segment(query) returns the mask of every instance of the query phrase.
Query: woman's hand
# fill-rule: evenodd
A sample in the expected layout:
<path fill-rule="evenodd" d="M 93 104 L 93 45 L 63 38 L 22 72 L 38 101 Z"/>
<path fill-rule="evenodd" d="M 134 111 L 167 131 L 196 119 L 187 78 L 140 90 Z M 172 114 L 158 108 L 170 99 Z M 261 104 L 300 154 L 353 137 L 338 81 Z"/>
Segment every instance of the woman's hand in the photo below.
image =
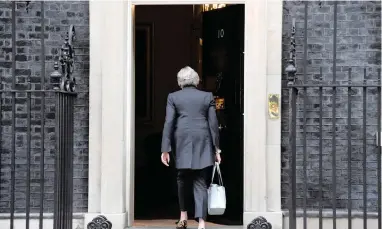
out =
<path fill-rule="evenodd" d="M 219 163 L 220 165 L 221 161 L 221 158 L 220 153 L 216 153 L 215 156 L 215 161 Z"/>
<path fill-rule="evenodd" d="M 161 160 L 164 165 L 169 166 L 170 158 L 170 156 L 168 152 L 163 152 L 161 156 Z"/>

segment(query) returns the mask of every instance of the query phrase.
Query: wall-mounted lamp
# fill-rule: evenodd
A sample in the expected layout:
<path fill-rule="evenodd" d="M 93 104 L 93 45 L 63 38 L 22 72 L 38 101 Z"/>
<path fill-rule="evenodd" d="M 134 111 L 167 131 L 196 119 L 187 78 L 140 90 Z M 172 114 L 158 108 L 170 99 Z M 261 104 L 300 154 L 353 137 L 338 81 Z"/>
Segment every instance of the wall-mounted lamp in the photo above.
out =
<path fill-rule="evenodd" d="M 223 8 L 227 6 L 226 4 L 204 4 L 203 7 L 203 12 L 214 10 L 221 8 Z"/>

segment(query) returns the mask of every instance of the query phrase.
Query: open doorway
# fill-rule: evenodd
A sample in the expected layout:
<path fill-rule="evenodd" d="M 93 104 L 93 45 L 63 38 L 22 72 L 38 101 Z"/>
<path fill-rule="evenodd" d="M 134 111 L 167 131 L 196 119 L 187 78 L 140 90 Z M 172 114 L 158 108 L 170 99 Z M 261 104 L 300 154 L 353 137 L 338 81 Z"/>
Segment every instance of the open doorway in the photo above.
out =
<path fill-rule="evenodd" d="M 192 67 L 199 73 L 201 80 L 200 89 L 213 92 L 219 102 L 217 112 L 221 132 L 222 166 L 223 179 L 227 194 L 227 208 L 224 216 L 209 216 L 207 221 L 225 225 L 241 225 L 243 217 L 243 104 L 244 31 L 244 5 L 222 5 L 153 5 L 135 6 L 135 66 L 136 98 L 135 112 L 135 207 L 134 211 L 136 220 L 157 220 L 172 219 L 176 220 L 179 216 L 176 179 L 176 170 L 172 162 L 169 169 L 160 163 L 160 150 L 162 131 L 165 114 L 166 100 L 168 93 L 178 90 L 176 75 L 181 68 L 187 65 Z M 189 217 L 193 216 L 193 209 L 189 210 Z"/>

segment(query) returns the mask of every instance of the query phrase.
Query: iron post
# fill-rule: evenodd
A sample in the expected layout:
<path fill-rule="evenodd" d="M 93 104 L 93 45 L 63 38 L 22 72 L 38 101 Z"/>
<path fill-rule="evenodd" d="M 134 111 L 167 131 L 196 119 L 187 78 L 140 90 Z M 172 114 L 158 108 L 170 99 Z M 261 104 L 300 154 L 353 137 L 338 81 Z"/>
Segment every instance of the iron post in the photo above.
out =
<path fill-rule="evenodd" d="M 295 83 L 296 77 L 296 71 L 297 73 L 296 64 L 296 53 L 295 55 L 296 50 L 296 46 L 295 35 L 296 31 L 295 24 L 295 18 L 293 18 L 292 21 L 292 28 L 290 40 L 289 59 L 288 58 L 286 69 L 285 67 L 285 71 L 287 74 L 288 85 L 292 85 Z"/>

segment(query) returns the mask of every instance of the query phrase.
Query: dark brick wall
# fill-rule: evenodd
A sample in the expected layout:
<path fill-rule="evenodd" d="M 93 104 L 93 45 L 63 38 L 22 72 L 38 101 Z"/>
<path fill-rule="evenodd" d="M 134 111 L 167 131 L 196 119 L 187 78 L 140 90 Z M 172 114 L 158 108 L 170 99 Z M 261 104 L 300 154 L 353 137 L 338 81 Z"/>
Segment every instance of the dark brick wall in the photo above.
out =
<path fill-rule="evenodd" d="M 86 1 L 44 2 L 45 28 L 45 69 L 42 69 L 41 50 L 42 21 L 41 16 L 41 2 L 30 1 L 28 13 L 25 1 L 17 2 L 16 13 L 16 47 L 12 47 L 12 2 L 0 2 L 0 77 L 5 89 L 10 89 L 12 82 L 12 49 L 16 49 L 16 89 L 26 89 L 30 80 L 32 89 L 41 89 L 41 72 L 45 71 L 45 88 L 50 89 L 57 80 L 50 78 L 53 68 L 53 62 L 58 59 L 59 51 L 70 24 L 75 26 L 77 39 L 74 43 L 76 53 L 74 74 L 77 80 L 78 96 L 75 103 L 74 155 L 74 212 L 85 212 L 87 208 L 88 137 L 88 121 L 89 51 L 89 7 Z M 27 171 L 26 133 L 27 129 L 27 101 L 25 93 L 17 93 L 16 106 L 16 131 L 15 212 L 25 212 Z M 11 136 L 12 130 L 11 125 L 12 109 L 11 96 L 8 92 L 2 95 L 1 139 L 0 190 L 0 213 L 10 212 L 11 174 Z M 53 212 L 53 196 L 55 141 L 55 116 L 54 95 L 47 93 L 44 119 L 45 123 L 45 151 L 44 212 Z M 33 93 L 31 102 L 32 106 L 31 135 L 31 212 L 38 212 L 40 205 L 40 169 L 39 165 L 41 158 L 41 94 Z"/>
<path fill-rule="evenodd" d="M 352 82 L 362 82 L 364 67 L 367 71 L 366 78 L 369 84 L 375 83 L 381 63 L 381 3 L 377 1 L 340 1 L 338 5 L 337 56 L 337 82 L 346 83 L 348 79 L 346 74 L 349 68 L 352 68 Z M 334 1 L 321 1 L 321 6 L 318 1 L 308 1 L 308 33 L 304 34 L 304 1 L 284 1 L 283 34 L 283 60 L 288 57 L 292 16 L 296 17 L 297 66 L 299 79 L 303 79 L 304 51 L 304 36 L 308 36 L 307 78 L 309 82 L 317 82 L 319 78 L 320 67 L 322 67 L 324 83 L 331 83 L 333 75 L 333 33 Z M 319 156 L 319 135 L 318 131 L 319 105 L 318 90 L 308 89 L 307 94 L 308 99 L 307 112 L 307 189 L 307 204 L 309 209 L 317 209 L 319 202 L 319 172 L 318 168 Z M 347 89 L 338 89 L 337 94 L 336 137 L 337 135 L 336 150 L 337 208 L 347 208 L 348 185 L 347 168 Z M 363 208 L 362 143 L 362 90 L 357 89 L 352 91 L 352 154 L 351 158 L 352 182 L 352 208 L 357 209 Z M 375 151 L 375 139 L 374 135 L 377 130 L 377 100 L 376 89 L 367 91 L 367 173 L 367 204 L 369 211 L 375 211 L 377 206 L 377 157 Z M 332 125 L 332 89 L 323 91 L 323 168 L 323 200 L 324 208 L 331 208 L 332 189 Z M 290 191 L 288 172 L 288 139 L 288 109 L 288 91 L 284 85 L 282 107 L 282 199 L 283 209 L 288 207 L 287 198 Z M 297 203 L 298 208 L 302 207 L 303 195 L 303 162 L 302 145 L 303 97 L 301 92 L 298 99 L 297 108 Z M 285 84 L 286 77 L 284 74 L 283 79 Z"/>

